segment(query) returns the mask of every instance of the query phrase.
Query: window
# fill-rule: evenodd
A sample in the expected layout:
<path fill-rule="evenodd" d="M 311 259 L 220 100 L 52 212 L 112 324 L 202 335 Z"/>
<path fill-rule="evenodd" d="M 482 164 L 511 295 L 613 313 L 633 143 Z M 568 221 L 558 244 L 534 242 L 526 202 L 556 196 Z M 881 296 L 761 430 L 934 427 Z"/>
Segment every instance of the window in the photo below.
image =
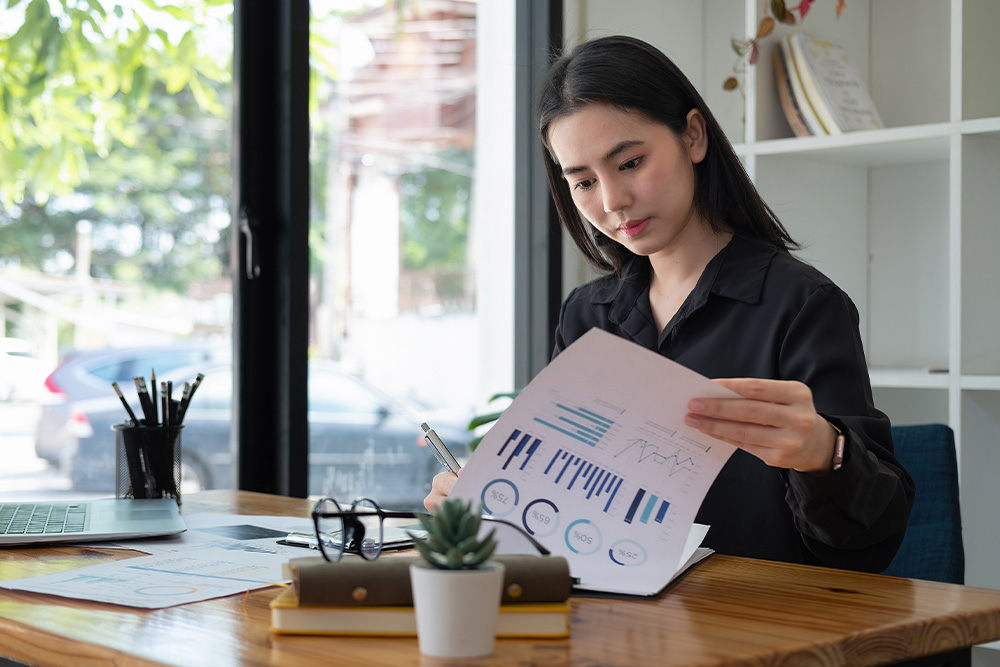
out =
<path fill-rule="evenodd" d="M 377 414 L 354 457 L 317 456 L 325 447 L 315 413 L 310 413 L 310 494 L 348 498 L 365 495 L 386 506 L 419 507 L 439 466 L 423 442 L 420 422 L 429 422 L 461 458 L 469 455 L 467 424 L 491 394 L 512 388 L 513 210 L 513 75 L 510 49 L 514 7 L 510 2 L 321 2 L 313 1 L 312 29 L 310 264 L 310 352 L 345 374 L 320 380 L 311 373 L 310 410 Z M 391 486 L 365 474 L 371 461 L 408 460 L 408 469 L 399 468 Z"/>
<path fill-rule="evenodd" d="M 41 402 L 0 401 L 0 442 L 23 453 L 23 468 L 37 474 L 38 494 L 104 495 L 113 487 L 113 468 L 75 459 L 93 451 L 125 415 L 109 384 L 116 377 L 134 407 L 138 405 L 129 382 L 136 374 L 174 382 L 175 392 L 200 369 L 213 369 L 189 411 L 184 442 L 192 472 L 203 471 L 206 486 L 227 487 L 237 478 L 225 421 L 245 419 L 240 445 L 257 438 L 248 463 L 273 478 L 291 473 L 257 453 L 278 445 L 251 425 L 267 408 L 273 411 L 276 369 L 287 347 L 269 337 L 254 352 L 252 373 L 229 365 L 235 298 L 232 246 L 239 246 L 238 202 L 231 201 L 234 111 L 231 107 L 234 5 L 206 0 L 186 0 L 161 11 L 145 3 L 106 1 L 68 10 L 57 3 L 22 2 L 0 12 L 0 77 L 15 102 L 0 113 L 0 300 L 4 335 L 32 341 L 48 377 Z M 508 0 L 383 3 L 354 0 L 312 1 L 309 242 L 308 331 L 309 367 L 328 365 L 361 388 L 345 395 L 370 415 L 367 431 L 350 436 L 324 436 L 310 423 L 309 493 L 372 493 L 388 507 L 414 504 L 439 468 L 421 443 L 419 423 L 427 420 L 460 451 L 468 434 L 463 427 L 491 393 L 512 389 L 513 337 L 514 7 Z M 98 360 L 84 394 L 51 371 L 74 358 L 101 356 L 107 349 L 126 358 Z M 329 421 L 335 390 L 317 392 L 309 391 L 310 419 Z M 144 348 L 183 346 L 209 349 L 192 364 Z M 240 388 L 257 384 L 261 403 L 234 401 L 230 372 Z M 260 303 L 257 285 L 244 290 L 249 309 Z M 257 75 L 258 83 L 274 95 L 275 79 Z M 213 435 L 196 438 L 200 418 Z M 286 463 L 300 455 L 282 451 L 275 456 Z M 3 490 L 22 497 L 24 490 L 2 483 Z M 259 147 L 235 142 L 236 154 Z M 211 451 L 199 452 L 195 442 L 212 442 Z M 251 3 L 255 12 L 285 11 Z"/>
<path fill-rule="evenodd" d="M 232 284 L 230 268 L 230 230 L 233 6 L 206 0 L 189 0 L 161 9 L 154 3 L 102 0 L 88 3 L 10 2 L 0 12 L 0 83 L 5 99 L 0 108 L 0 335 L 31 341 L 31 351 L 45 370 L 28 387 L 0 400 L 0 445 L 16 462 L 5 466 L 0 486 L 5 495 L 106 494 L 114 489 L 113 461 L 82 460 L 91 441 L 114 447 L 109 425 L 127 417 L 109 383 L 117 381 L 137 411 L 134 376 L 174 381 L 177 399 L 185 376 L 176 374 L 229 356 L 232 333 Z"/>

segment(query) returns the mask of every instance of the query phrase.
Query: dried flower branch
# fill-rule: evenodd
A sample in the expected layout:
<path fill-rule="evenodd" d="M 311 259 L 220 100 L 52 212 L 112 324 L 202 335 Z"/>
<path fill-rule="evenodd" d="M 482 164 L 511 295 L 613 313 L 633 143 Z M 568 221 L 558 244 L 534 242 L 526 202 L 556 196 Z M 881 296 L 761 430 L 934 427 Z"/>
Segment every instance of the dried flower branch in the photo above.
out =
<path fill-rule="evenodd" d="M 765 9 L 765 14 L 761 20 L 756 35 L 750 38 L 743 40 L 731 38 L 731 46 L 738 57 L 733 67 L 733 74 L 724 79 L 723 88 L 728 91 L 738 90 L 742 93 L 742 82 L 739 77 L 746 72 L 746 67 L 755 65 L 759 57 L 759 41 L 771 34 L 778 22 L 788 25 L 795 25 L 802 22 L 810 10 L 814 0 L 800 0 L 799 4 L 789 8 L 784 0 L 770 0 L 769 4 Z M 836 15 L 838 20 L 846 7 L 846 0 L 837 0 Z"/>

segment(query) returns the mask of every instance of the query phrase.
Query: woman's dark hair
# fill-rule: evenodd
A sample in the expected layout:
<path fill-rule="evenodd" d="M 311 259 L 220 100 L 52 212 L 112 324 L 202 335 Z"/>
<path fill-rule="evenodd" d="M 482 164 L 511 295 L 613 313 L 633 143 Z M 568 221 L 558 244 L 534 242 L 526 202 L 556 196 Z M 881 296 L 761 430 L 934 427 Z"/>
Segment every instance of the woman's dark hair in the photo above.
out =
<path fill-rule="evenodd" d="M 695 207 L 717 232 L 730 231 L 755 235 L 784 250 L 798 247 L 774 213 L 761 198 L 716 120 L 693 85 L 668 57 L 646 42 L 628 36 L 611 36 L 585 42 L 553 63 L 541 85 L 537 99 L 540 138 L 543 143 L 549 187 L 562 222 L 586 258 L 597 268 L 618 273 L 632 253 L 622 245 L 593 230 L 582 218 L 573 202 L 571 192 L 553 155 L 548 136 L 550 125 L 559 118 L 575 112 L 592 103 L 603 102 L 667 126 L 678 136 L 686 130 L 688 112 L 697 108 L 705 119 L 708 142 L 706 158 L 696 165 Z"/>

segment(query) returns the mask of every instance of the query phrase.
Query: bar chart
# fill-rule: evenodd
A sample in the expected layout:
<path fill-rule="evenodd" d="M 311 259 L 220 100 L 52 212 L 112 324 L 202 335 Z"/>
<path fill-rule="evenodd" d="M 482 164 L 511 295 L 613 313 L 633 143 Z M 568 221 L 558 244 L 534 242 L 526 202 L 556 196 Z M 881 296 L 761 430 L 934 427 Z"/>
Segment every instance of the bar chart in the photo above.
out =
<path fill-rule="evenodd" d="M 586 499 L 602 502 L 602 512 L 608 512 L 623 481 L 618 475 L 563 448 L 558 448 L 543 472 L 549 482 L 568 491 L 575 490 Z"/>
<path fill-rule="evenodd" d="M 550 417 L 537 416 L 533 419 L 539 423 L 567 436 L 592 447 L 597 446 L 616 422 L 597 413 L 592 409 L 571 406 L 565 403 L 555 403 L 554 408 L 554 415 Z"/>

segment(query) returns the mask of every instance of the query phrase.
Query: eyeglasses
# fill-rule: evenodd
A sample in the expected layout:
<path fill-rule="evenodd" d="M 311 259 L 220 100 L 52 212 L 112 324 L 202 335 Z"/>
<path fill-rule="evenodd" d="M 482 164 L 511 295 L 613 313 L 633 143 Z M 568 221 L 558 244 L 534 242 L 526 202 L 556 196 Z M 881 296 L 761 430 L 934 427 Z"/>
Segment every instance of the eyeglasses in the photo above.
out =
<path fill-rule="evenodd" d="M 328 497 L 319 500 L 312 511 L 312 515 L 318 547 L 325 560 L 335 563 L 339 561 L 345 551 L 356 553 L 366 560 L 376 560 L 382 551 L 384 530 L 383 519 L 415 519 L 426 514 L 381 509 L 374 500 L 359 497 L 346 511 L 334 498 Z M 522 528 L 506 520 L 483 515 L 482 520 L 509 526 L 524 536 L 541 555 L 550 555 L 550 551 Z"/>

